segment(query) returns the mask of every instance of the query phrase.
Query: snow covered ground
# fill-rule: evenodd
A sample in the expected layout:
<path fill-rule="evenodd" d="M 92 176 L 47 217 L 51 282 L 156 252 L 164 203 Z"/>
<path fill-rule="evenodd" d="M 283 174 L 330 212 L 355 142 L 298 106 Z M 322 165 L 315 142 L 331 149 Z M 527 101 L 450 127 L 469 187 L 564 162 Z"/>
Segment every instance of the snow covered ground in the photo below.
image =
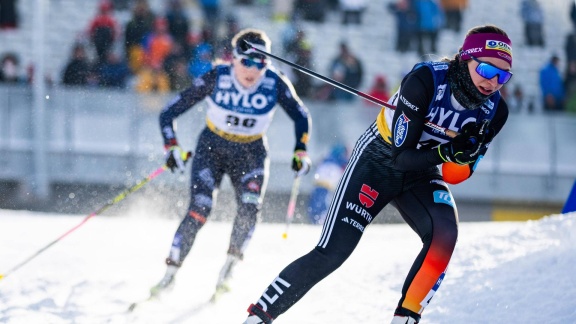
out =
<path fill-rule="evenodd" d="M 159 302 L 149 304 L 131 314 L 126 311 L 130 303 L 147 296 L 149 288 L 161 278 L 165 268 L 163 261 L 167 253 L 177 221 L 152 217 L 146 218 L 141 216 L 97 216 L 19 269 L 0 281 L 0 323 L 236 323 L 243 322 L 249 303 L 255 302 L 267 285 L 287 263 L 307 252 L 316 244 L 321 228 L 310 225 L 291 225 L 288 239 L 282 239 L 283 224 L 259 224 L 243 263 L 236 269 L 233 290 L 213 306 L 207 303 L 213 290 L 219 270 L 225 259 L 231 222 L 208 222 L 197 238 L 196 244 L 177 277 L 176 288 Z M 431 304 L 423 314 L 422 323 L 576 323 L 576 214 L 548 216 L 540 221 L 510 222 L 461 223 L 459 242 L 446 278 Z M 275 323 L 321 324 L 326 323 L 388 323 L 397 302 L 403 279 L 420 245 L 417 236 L 404 224 L 370 226 L 354 254 L 342 267 L 318 285 Z M 6 272 L 80 222 L 85 215 L 74 216 L 0 210 L 0 274 Z"/>

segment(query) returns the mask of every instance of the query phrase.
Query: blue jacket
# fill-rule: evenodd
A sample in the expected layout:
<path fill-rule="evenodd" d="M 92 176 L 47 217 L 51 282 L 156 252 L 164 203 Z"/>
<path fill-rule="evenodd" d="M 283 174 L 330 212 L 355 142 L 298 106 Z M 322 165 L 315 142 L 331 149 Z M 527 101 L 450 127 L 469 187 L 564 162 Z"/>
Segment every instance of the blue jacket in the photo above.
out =
<path fill-rule="evenodd" d="M 563 81 L 560 73 L 557 67 L 551 62 L 550 62 L 540 70 L 540 85 L 542 93 L 544 97 L 551 94 L 555 99 L 559 100 L 563 100 L 565 97 L 565 91 Z"/>

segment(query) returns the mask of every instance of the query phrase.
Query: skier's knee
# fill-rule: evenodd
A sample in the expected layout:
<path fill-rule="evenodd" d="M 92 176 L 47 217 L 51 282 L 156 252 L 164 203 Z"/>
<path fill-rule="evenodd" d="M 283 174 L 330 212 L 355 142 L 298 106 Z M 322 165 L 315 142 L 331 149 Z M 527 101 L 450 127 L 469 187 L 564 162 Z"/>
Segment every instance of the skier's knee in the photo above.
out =
<path fill-rule="evenodd" d="M 194 231 L 194 232 L 198 230 L 204 225 L 206 221 L 206 217 L 194 211 L 190 210 L 184 218 L 181 225 L 186 229 L 186 232 L 190 231 Z"/>
<path fill-rule="evenodd" d="M 320 247 L 316 247 L 311 253 L 314 257 L 315 262 L 315 266 L 328 272 L 332 272 L 341 266 L 349 256 L 351 254 L 343 251 L 329 251 Z"/>

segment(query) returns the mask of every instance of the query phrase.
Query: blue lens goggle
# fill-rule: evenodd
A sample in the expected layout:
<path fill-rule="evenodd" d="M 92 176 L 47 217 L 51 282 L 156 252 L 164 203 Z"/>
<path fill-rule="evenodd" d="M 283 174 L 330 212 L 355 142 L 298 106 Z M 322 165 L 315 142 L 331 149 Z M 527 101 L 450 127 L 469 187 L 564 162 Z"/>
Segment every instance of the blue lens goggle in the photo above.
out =
<path fill-rule="evenodd" d="M 508 82 L 512 77 L 513 73 L 509 71 L 503 70 L 489 63 L 481 61 L 474 57 L 475 56 L 469 55 L 479 64 L 476 68 L 476 72 L 481 76 L 487 79 L 491 79 L 498 75 L 498 84 L 504 84 Z"/>
<path fill-rule="evenodd" d="M 261 59 L 258 59 L 258 61 L 248 58 L 240 58 L 240 60 L 241 64 L 248 68 L 252 67 L 256 67 L 258 70 L 262 70 L 263 69 L 267 66 L 267 62 Z"/>

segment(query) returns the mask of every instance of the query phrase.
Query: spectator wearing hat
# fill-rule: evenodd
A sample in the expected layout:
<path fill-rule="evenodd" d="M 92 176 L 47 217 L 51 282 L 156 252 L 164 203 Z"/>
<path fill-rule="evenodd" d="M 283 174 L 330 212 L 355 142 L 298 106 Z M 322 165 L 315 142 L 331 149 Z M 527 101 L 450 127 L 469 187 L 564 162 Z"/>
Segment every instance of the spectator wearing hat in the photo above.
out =
<path fill-rule="evenodd" d="M 553 111 L 563 111 L 566 97 L 564 86 L 559 67 L 560 59 L 557 55 L 554 54 L 545 66 L 540 71 L 540 86 L 542 94 L 544 111 L 552 112 Z"/>
<path fill-rule="evenodd" d="M 90 23 L 89 31 L 90 39 L 96 51 L 98 62 L 103 62 L 106 60 L 107 52 L 111 49 L 119 31 L 119 27 L 117 22 L 112 13 L 112 3 L 108 0 L 102 0 L 99 5 L 98 13 Z"/>
<path fill-rule="evenodd" d="M 523 0 L 521 4 L 521 17 L 524 24 L 524 31 L 525 41 L 528 46 L 535 46 L 544 47 L 543 26 L 544 20 L 544 16 L 543 11 L 540 4 L 537 0 Z"/>
<path fill-rule="evenodd" d="M 386 102 L 389 100 L 390 96 L 389 94 L 388 83 L 385 76 L 381 75 L 377 75 L 374 80 L 372 87 L 368 93 L 371 96 L 382 101 Z M 374 105 L 373 103 L 366 101 L 366 103 L 370 105 Z"/>

